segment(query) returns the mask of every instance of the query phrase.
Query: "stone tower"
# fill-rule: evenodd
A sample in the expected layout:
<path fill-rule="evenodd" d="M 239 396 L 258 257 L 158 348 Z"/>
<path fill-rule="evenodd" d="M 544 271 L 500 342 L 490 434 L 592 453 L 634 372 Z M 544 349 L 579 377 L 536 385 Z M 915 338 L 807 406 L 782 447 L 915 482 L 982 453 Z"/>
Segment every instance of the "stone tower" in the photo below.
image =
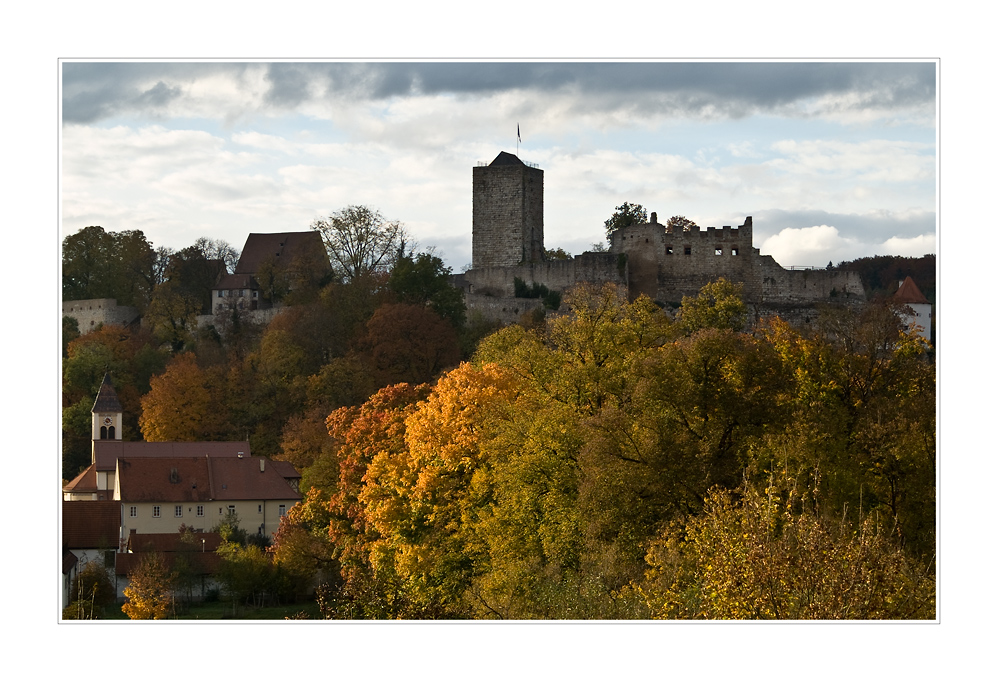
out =
<path fill-rule="evenodd" d="M 473 168 L 473 225 L 472 268 L 479 268 L 516 266 L 522 263 L 542 262 L 544 250 L 543 227 L 543 170 L 526 165 L 515 155 L 501 151 L 491 164 Z"/>

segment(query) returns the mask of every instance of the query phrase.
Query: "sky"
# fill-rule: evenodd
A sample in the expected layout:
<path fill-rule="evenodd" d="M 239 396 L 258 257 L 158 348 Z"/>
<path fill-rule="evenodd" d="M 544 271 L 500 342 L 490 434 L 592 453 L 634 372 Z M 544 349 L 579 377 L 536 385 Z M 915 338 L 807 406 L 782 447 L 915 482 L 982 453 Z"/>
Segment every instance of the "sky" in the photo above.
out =
<path fill-rule="evenodd" d="M 919 256 L 937 251 L 937 65 L 935 61 L 748 61 L 376 62 L 78 61 L 61 61 L 61 238 L 92 224 L 113 231 L 140 229 L 155 247 L 185 248 L 201 236 L 225 240 L 240 250 L 250 232 L 305 231 L 314 221 L 351 205 L 366 205 L 404 223 L 423 249 L 431 249 L 458 273 L 471 262 L 472 168 L 507 151 L 545 170 L 545 246 L 579 254 L 605 238 L 604 222 L 622 202 L 639 203 L 664 221 L 682 214 L 703 226 L 739 225 L 752 215 L 756 246 L 785 266 L 819 265 L 873 255 Z"/>

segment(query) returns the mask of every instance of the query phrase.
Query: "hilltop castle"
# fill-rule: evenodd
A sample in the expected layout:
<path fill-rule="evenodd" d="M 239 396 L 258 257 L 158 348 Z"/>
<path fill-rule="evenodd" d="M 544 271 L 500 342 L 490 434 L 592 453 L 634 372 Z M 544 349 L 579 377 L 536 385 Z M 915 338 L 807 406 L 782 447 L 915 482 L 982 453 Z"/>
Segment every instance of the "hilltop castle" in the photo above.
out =
<path fill-rule="evenodd" d="M 743 284 L 744 298 L 757 316 L 776 313 L 786 317 L 808 317 L 818 302 L 859 302 L 866 299 L 858 273 L 812 268 L 787 270 L 753 246 L 752 217 L 747 217 L 741 226 L 676 231 L 658 222 L 656 213 L 651 213 L 649 222 L 619 229 L 611 234 L 607 252 L 587 252 L 569 259 L 545 260 L 543 228 L 543 170 L 502 151 L 491 163 L 473 168 L 473 217 L 472 268 L 463 274 L 467 306 L 491 318 L 511 322 L 523 313 L 542 304 L 536 299 L 515 298 L 514 280 L 518 278 L 528 285 L 542 285 L 553 291 L 563 291 L 580 282 L 613 283 L 626 288 L 630 299 L 643 294 L 665 306 L 678 306 L 684 296 L 695 296 L 704 285 L 721 277 Z"/>

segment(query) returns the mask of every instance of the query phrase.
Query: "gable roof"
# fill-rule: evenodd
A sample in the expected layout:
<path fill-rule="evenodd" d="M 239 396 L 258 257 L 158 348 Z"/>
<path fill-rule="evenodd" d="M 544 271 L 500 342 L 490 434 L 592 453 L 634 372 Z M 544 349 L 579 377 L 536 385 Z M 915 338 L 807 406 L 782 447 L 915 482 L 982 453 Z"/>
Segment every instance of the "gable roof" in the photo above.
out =
<path fill-rule="evenodd" d="M 114 471 L 116 460 L 121 458 L 133 460 L 138 459 L 180 457 L 198 457 L 203 459 L 207 456 L 214 458 L 251 456 L 249 441 L 217 442 L 156 442 L 105 440 L 98 440 L 93 442 L 94 461 L 97 469 L 103 471 Z"/>
<path fill-rule="evenodd" d="M 298 501 L 300 496 L 265 457 L 217 458 L 203 457 L 118 459 L 116 485 L 122 503 L 153 502 L 202 502 L 216 500 L 279 500 Z"/>
<path fill-rule="evenodd" d="M 322 256 L 316 259 L 320 266 L 324 261 L 326 268 L 331 269 L 322 239 L 319 233 L 315 232 L 249 233 L 234 273 L 255 275 L 264 264 L 276 259 L 276 262 L 288 265 L 297 257 Z"/>
<path fill-rule="evenodd" d="M 62 542 L 64 547 L 83 549 L 117 549 L 120 526 L 121 504 L 116 501 L 62 501 Z"/>
<path fill-rule="evenodd" d="M 897 291 L 893 296 L 891 301 L 906 304 L 931 304 L 919 289 L 911 277 L 907 276 Z"/>
<path fill-rule="evenodd" d="M 123 412 L 123 409 L 119 401 L 115 391 L 110 381 L 109 374 L 105 373 L 91 413 L 104 413 Z"/>

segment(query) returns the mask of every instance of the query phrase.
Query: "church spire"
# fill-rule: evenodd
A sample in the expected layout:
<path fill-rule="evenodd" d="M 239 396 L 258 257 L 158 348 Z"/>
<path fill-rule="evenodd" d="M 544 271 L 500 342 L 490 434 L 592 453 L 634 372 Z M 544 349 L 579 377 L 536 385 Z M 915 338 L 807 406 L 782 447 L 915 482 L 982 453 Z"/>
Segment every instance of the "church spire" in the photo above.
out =
<path fill-rule="evenodd" d="M 109 374 L 105 373 L 102 383 L 97 395 L 92 411 L 92 440 L 121 440 L 122 414 L 123 410 L 110 380 Z"/>

